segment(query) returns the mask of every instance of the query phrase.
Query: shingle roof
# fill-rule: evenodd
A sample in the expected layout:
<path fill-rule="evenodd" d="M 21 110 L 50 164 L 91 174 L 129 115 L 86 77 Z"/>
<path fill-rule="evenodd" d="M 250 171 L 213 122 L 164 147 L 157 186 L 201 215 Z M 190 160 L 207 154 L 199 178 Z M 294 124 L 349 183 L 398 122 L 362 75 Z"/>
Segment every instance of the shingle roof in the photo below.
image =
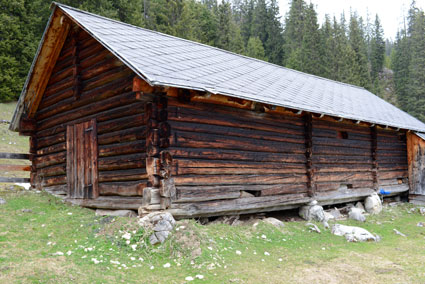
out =
<path fill-rule="evenodd" d="M 172 86 L 206 91 L 259 102 L 339 117 L 425 132 L 425 124 L 368 91 L 362 88 L 296 71 L 259 60 L 239 55 L 220 49 L 112 20 L 60 4 L 56 4 L 62 11 L 76 21 L 79 25 L 100 42 L 136 73 L 145 79 L 152 85 Z"/>

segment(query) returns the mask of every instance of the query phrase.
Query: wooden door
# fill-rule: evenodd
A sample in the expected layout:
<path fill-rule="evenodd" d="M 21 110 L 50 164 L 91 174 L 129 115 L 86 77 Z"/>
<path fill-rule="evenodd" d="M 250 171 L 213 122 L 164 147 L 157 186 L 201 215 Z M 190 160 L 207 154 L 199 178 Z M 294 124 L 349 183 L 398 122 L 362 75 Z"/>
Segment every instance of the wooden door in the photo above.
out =
<path fill-rule="evenodd" d="M 67 147 L 67 175 L 68 197 L 73 198 L 82 198 L 86 199 L 98 197 L 98 175 L 97 162 L 98 156 L 97 137 L 96 120 L 93 119 L 89 121 L 77 124 L 67 126 L 67 139 L 66 143 Z"/>

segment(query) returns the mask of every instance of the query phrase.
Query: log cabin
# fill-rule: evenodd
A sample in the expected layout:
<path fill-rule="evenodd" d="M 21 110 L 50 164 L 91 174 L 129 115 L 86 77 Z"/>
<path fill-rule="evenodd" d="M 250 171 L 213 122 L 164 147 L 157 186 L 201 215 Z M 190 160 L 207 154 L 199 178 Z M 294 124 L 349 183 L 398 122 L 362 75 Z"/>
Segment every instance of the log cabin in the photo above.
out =
<path fill-rule="evenodd" d="M 34 188 L 63 196 L 69 202 L 91 208 L 138 210 L 142 214 L 166 209 L 177 218 L 226 215 L 293 209 L 315 200 L 324 205 L 360 200 L 377 191 L 391 195 L 407 193 L 413 202 L 425 202 L 425 124 L 362 88 L 300 72 L 198 43 L 119 22 L 60 4 L 52 3 L 52 12 L 25 84 L 9 129 L 30 137 L 31 184 Z"/>

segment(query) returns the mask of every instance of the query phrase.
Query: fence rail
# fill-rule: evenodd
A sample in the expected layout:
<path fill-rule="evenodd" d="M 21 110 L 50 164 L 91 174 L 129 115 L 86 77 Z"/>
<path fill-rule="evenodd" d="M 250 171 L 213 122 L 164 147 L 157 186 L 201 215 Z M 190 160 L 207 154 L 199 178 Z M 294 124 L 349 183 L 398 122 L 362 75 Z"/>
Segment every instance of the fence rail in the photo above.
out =
<path fill-rule="evenodd" d="M 0 173 L 2 173 L 6 171 L 30 171 L 32 166 L 28 165 L 22 165 L 4 164 L 0 164 Z M 8 153 L 0 152 L 0 159 L 10 159 L 25 160 L 29 160 L 29 154 L 15 153 Z M 30 178 L 26 178 L 4 177 L 0 176 L 0 182 L 3 183 L 25 183 L 30 182 Z"/>

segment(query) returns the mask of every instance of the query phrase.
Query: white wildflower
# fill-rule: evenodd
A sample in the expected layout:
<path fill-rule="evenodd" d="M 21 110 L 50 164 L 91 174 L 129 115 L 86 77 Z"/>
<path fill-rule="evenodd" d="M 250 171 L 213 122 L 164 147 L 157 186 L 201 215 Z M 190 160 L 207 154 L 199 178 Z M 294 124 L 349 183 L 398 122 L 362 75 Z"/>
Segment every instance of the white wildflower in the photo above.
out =
<path fill-rule="evenodd" d="M 211 251 L 214 249 L 211 247 L 206 247 Z"/>
<path fill-rule="evenodd" d="M 203 279 L 205 277 L 203 275 L 197 274 L 199 275 L 194 276 L 199 279 Z"/>
<path fill-rule="evenodd" d="M 170 263 L 167 263 L 162 266 L 165 268 L 169 268 L 171 266 Z"/>
<path fill-rule="evenodd" d="M 262 239 L 267 239 L 267 236 L 263 234 L 261 236 Z"/>
<path fill-rule="evenodd" d="M 264 255 L 269 256 L 271 254 L 268 252 L 264 252 Z"/>
<path fill-rule="evenodd" d="M 69 256 L 72 254 L 72 251 L 69 250 L 66 254 Z"/>
<path fill-rule="evenodd" d="M 91 258 L 91 260 L 92 262 L 93 260 L 94 264 L 98 264 L 100 262 L 95 258 Z"/>
<path fill-rule="evenodd" d="M 130 258 L 133 262 L 136 258 L 134 257 L 130 257 Z"/>
<path fill-rule="evenodd" d="M 279 258 L 278 261 L 281 262 L 284 260 L 281 258 Z"/>
<path fill-rule="evenodd" d="M 153 270 L 154 268 L 154 266 L 151 266 L 150 269 Z"/>
<path fill-rule="evenodd" d="M 189 276 L 188 276 L 184 279 L 187 281 L 192 281 L 195 279 L 193 277 Z"/>
<path fill-rule="evenodd" d="M 53 255 L 58 256 L 62 256 L 65 254 L 62 252 L 58 251 L 54 253 L 53 254 Z"/>
<path fill-rule="evenodd" d="M 74 214 L 71 212 L 66 213 L 69 215 L 70 215 Z"/>
<path fill-rule="evenodd" d="M 110 260 L 110 263 L 118 265 L 121 263 L 118 261 Z"/>
<path fill-rule="evenodd" d="M 239 255 L 243 254 L 240 252 L 242 251 L 236 250 L 236 254 Z"/>
<path fill-rule="evenodd" d="M 131 238 L 131 234 L 127 232 L 125 232 L 123 236 L 122 234 L 122 238 L 127 239 L 125 240 L 130 240 Z"/>
<path fill-rule="evenodd" d="M 131 247 L 133 251 L 136 251 L 137 247 L 137 244 L 133 244 L 135 245 L 131 245 Z"/>
<path fill-rule="evenodd" d="M 126 240 L 126 244 L 129 245 L 130 244 L 130 240 Z"/>

